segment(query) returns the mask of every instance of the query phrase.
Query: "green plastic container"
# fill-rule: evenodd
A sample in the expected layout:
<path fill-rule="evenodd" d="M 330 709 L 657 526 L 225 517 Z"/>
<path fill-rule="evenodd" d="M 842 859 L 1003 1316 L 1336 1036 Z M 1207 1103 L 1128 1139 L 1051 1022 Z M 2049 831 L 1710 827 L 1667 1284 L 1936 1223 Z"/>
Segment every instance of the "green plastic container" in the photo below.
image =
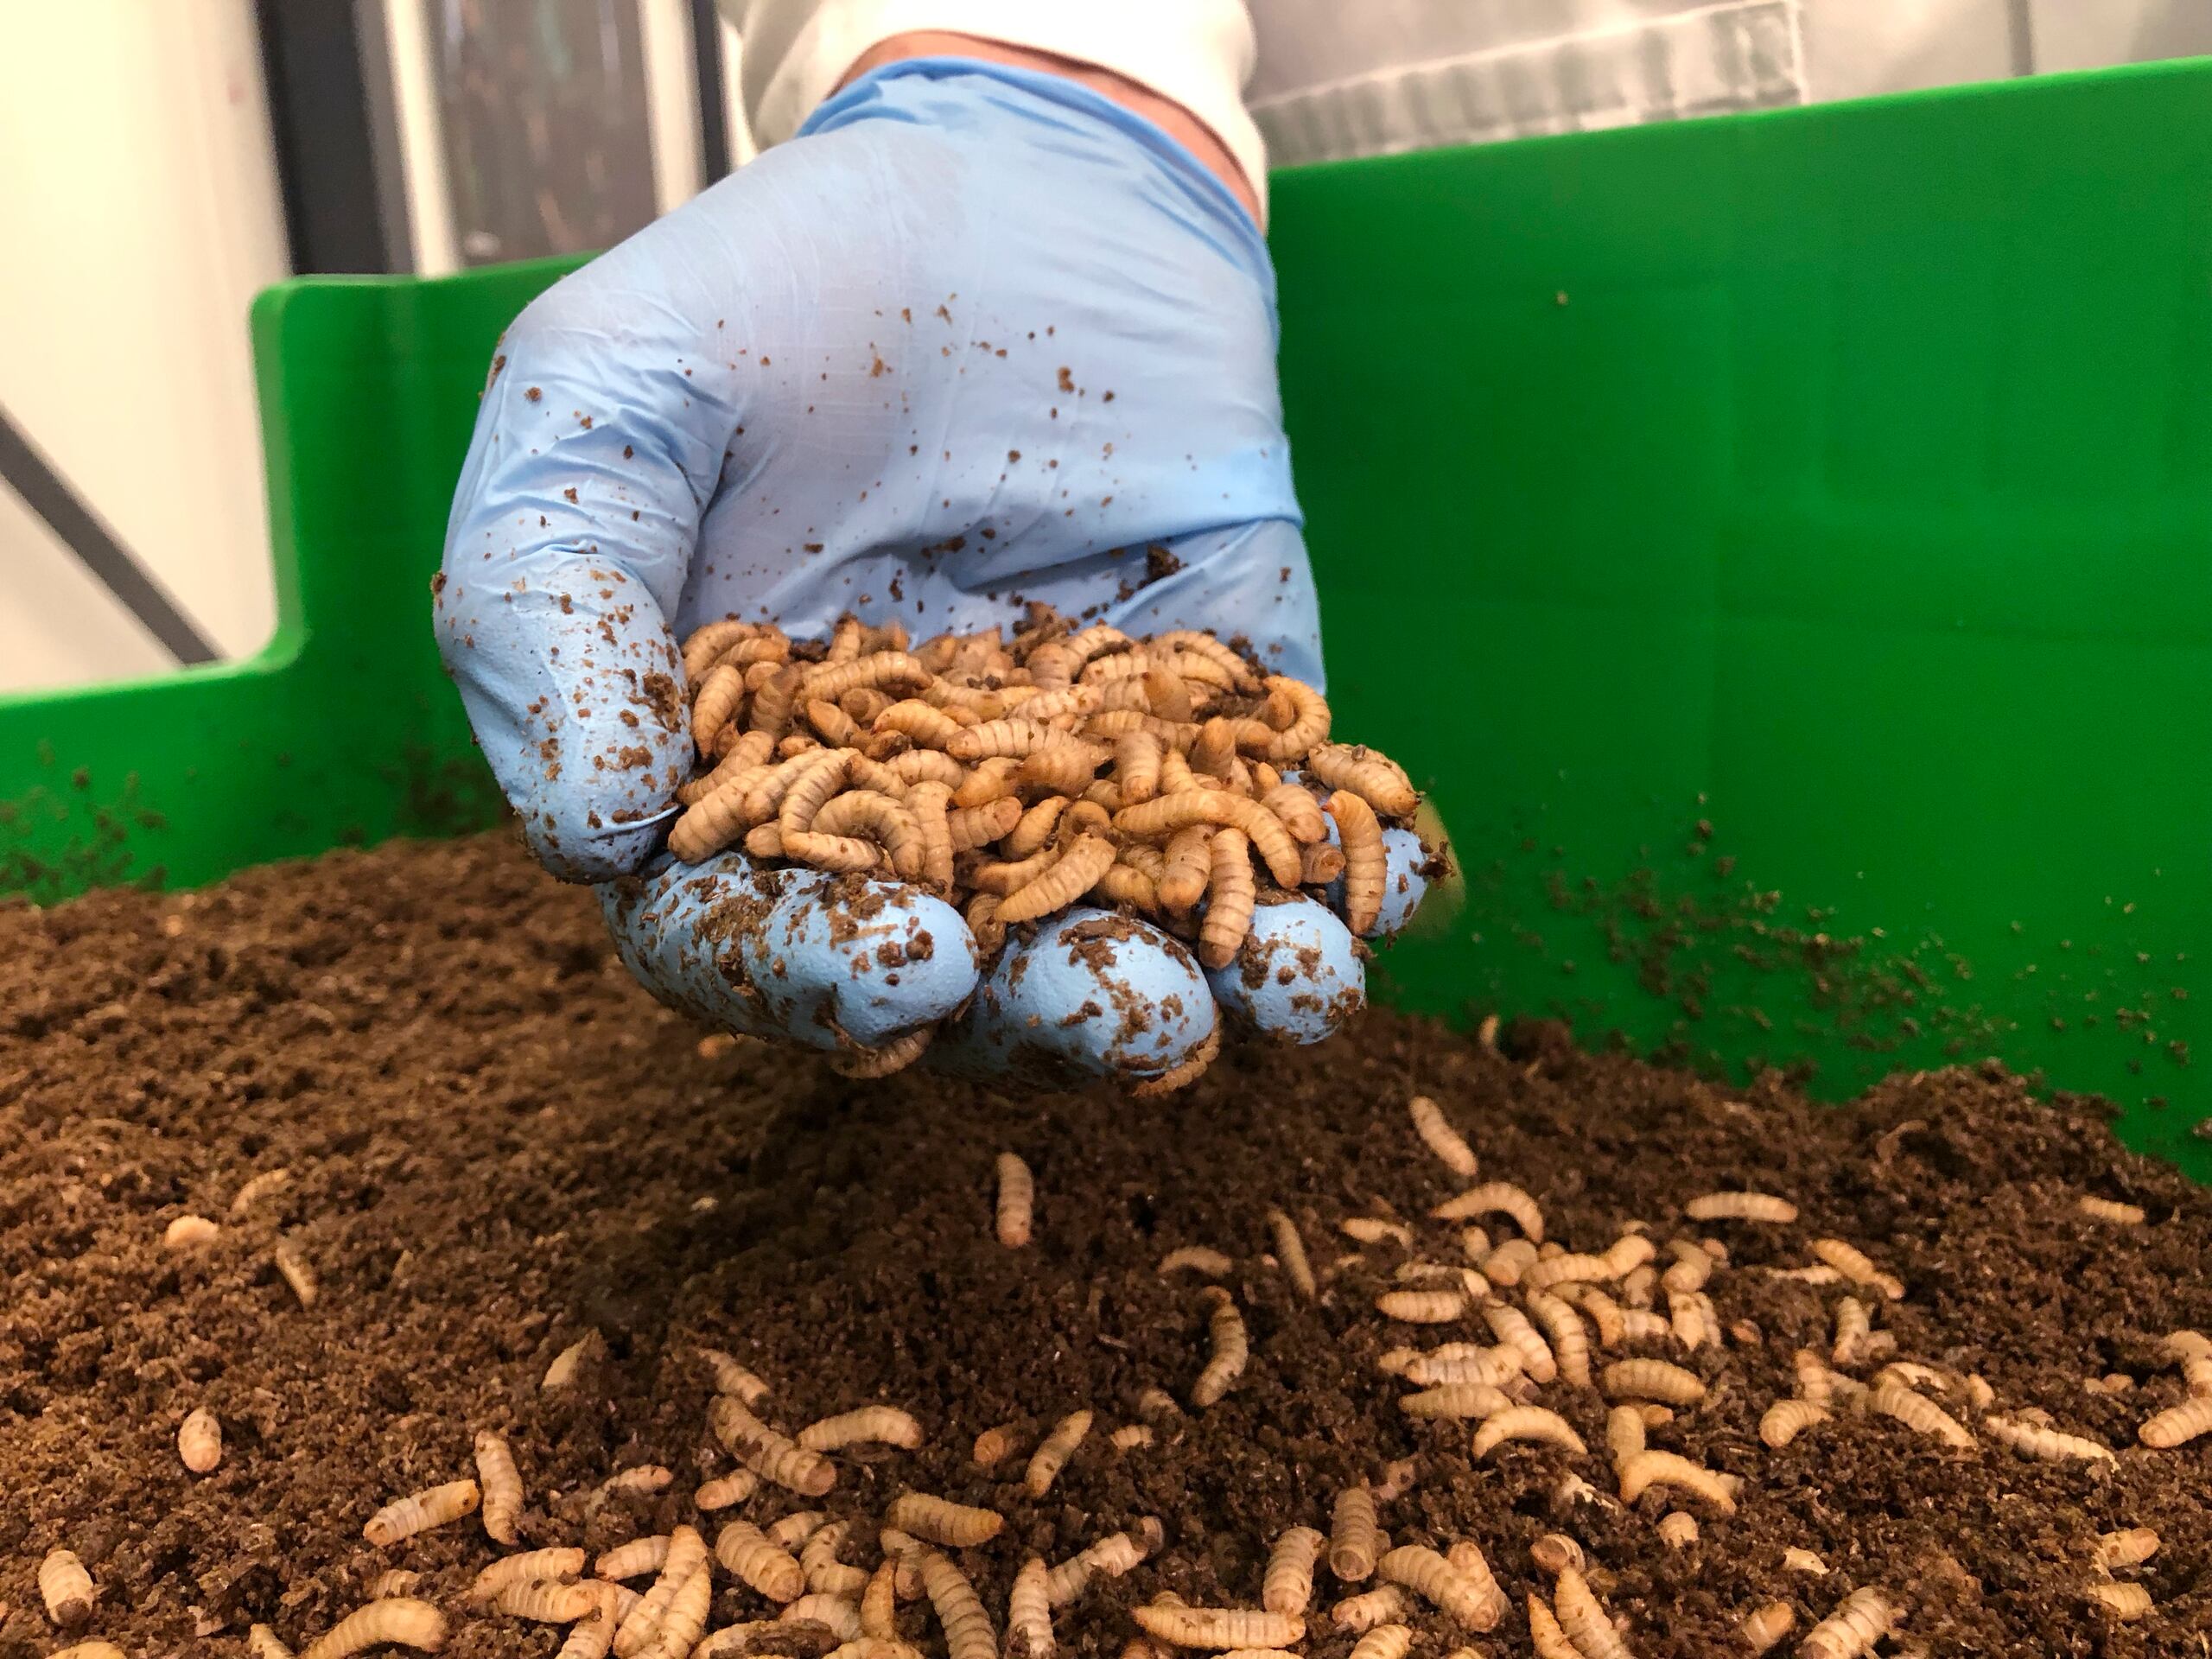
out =
<path fill-rule="evenodd" d="M 1340 729 L 1386 745 L 1433 788 L 1468 869 L 1465 909 L 1385 955 L 1379 980 L 1408 1006 L 1547 1012 L 1707 1065 L 1808 1067 L 1821 1092 L 1846 1094 L 1883 1071 L 1989 1056 L 2122 1103 L 2126 1138 L 2212 1179 L 2212 1145 L 2190 1134 L 2212 1101 L 2194 1065 L 2212 996 L 2212 65 L 2194 63 L 1296 170 L 1274 181 L 1287 411 L 1323 597 Z M 401 834 L 446 834 L 491 823 L 496 803 L 430 644 L 426 588 L 484 372 L 499 328 L 564 265 L 545 263 L 432 282 L 306 280 L 270 291 L 254 308 L 283 621 L 269 649 L 247 664 L 0 706 L 0 881 L 49 899 L 105 881 L 205 882 L 243 865 Z"/>

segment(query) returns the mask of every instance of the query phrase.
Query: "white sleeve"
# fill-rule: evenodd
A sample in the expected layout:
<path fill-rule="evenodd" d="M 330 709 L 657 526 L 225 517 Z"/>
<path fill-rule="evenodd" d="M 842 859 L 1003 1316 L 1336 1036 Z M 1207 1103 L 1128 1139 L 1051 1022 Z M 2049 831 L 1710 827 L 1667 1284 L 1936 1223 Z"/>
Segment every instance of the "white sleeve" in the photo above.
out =
<path fill-rule="evenodd" d="M 1113 71 L 1184 107 L 1219 137 L 1258 191 L 1265 192 L 1266 161 L 1260 134 L 1244 108 L 1242 93 L 1256 57 L 1253 30 L 1245 0 L 718 0 L 743 43 L 743 105 L 754 137 L 764 146 L 788 138 L 866 50 L 893 35 L 918 30 L 950 31 L 1057 54 Z"/>

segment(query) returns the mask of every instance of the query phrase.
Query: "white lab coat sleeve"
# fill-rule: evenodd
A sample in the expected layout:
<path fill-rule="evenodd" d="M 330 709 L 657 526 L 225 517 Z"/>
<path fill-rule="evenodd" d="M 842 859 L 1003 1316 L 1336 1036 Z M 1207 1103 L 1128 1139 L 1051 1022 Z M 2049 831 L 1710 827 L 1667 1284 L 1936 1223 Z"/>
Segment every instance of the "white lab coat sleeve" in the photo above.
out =
<path fill-rule="evenodd" d="M 951 31 L 1060 55 L 1113 71 L 1184 107 L 1219 137 L 1265 202 L 1266 159 L 1260 133 L 1244 108 L 1242 91 L 1256 60 L 1252 22 L 1244 0 L 718 0 L 743 43 L 743 105 L 753 137 L 763 147 L 788 138 L 867 49 L 895 35 L 919 30 Z"/>

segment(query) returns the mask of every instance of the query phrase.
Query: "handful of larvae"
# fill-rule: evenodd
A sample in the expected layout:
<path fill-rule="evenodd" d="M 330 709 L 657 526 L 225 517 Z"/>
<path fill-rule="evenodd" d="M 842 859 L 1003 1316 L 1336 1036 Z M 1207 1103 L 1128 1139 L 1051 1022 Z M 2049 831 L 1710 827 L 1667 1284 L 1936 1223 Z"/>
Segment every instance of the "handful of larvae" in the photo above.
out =
<path fill-rule="evenodd" d="M 1200 961 L 1217 969 L 1234 961 L 1262 895 L 1343 882 L 1343 918 L 1357 935 L 1376 927 L 1386 892 L 1385 824 L 1409 822 L 1420 799 L 1404 770 L 1375 750 L 1330 742 L 1331 710 L 1318 690 L 1290 677 L 1264 674 L 1212 633 L 1181 630 L 1147 639 L 1038 612 L 1007 640 L 1000 628 L 911 643 L 904 627 L 842 620 L 827 645 L 793 640 L 776 626 L 728 619 L 702 625 L 683 645 L 698 772 L 677 791 L 684 809 L 668 842 L 677 860 L 695 863 L 736 844 L 757 859 L 899 880 L 929 890 L 961 908 L 986 958 L 997 954 L 1009 929 L 1087 901 L 1139 914 L 1197 944 Z"/>

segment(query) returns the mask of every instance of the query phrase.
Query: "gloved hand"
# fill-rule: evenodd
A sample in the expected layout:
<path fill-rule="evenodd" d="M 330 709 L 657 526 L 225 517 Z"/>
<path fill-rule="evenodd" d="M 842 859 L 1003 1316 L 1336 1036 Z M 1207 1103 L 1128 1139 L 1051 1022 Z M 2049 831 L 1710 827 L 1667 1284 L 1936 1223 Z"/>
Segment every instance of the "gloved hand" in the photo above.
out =
<path fill-rule="evenodd" d="M 972 938 L 951 908 L 912 887 L 755 867 L 736 852 L 685 867 L 656 855 L 691 763 L 677 637 L 722 614 L 778 621 L 795 637 L 823 637 L 843 612 L 928 633 L 1006 622 L 1028 600 L 1143 634 L 1189 626 L 1249 638 L 1272 669 L 1319 683 L 1318 618 L 1278 408 L 1273 277 L 1259 230 L 1217 180 L 1156 128 L 1072 80 L 965 60 L 920 59 L 876 70 L 823 104 L 800 134 L 550 289 L 525 311 L 499 346 L 454 504 L 435 607 L 442 645 L 483 747 L 537 854 L 556 875 L 598 884 L 623 957 L 655 993 L 707 1020 L 889 1064 L 909 1033 L 967 1004 L 939 1048 L 946 1062 L 992 1070 L 1034 1063 L 1141 1079 L 1174 1074 L 1218 1038 L 1205 976 L 1180 944 L 1150 926 L 1080 912 L 1041 928 L 979 986 Z M 1302 899 L 1264 912 L 1263 941 L 1285 930 L 1317 946 L 1331 982 L 1325 1020 L 1216 982 L 1213 990 L 1254 1024 L 1312 1041 L 1360 1001 L 1361 963 L 1341 922 Z"/>

